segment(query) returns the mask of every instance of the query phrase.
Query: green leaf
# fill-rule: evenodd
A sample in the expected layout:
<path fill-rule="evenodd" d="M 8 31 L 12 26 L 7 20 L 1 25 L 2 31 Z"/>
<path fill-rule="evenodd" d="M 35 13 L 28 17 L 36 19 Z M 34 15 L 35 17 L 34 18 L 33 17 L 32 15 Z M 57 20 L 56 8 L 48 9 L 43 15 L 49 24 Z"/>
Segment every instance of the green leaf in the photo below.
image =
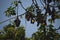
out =
<path fill-rule="evenodd" d="M 40 31 L 40 32 L 44 30 L 44 27 L 42 26 L 40 27 L 39 28 L 38 30 Z"/>
<path fill-rule="evenodd" d="M 12 4 L 16 6 L 18 6 L 18 1 L 14 1 Z"/>
<path fill-rule="evenodd" d="M 54 27 L 51 23 L 49 26 L 50 27 Z"/>
<path fill-rule="evenodd" d="M 53 20 L 52 19 L 48 19 L 49 22 L 52 23 L 53 23 Z"/>
<path fill-rule="evenodd" d="M 56 15 L 55 19 L 56 17 L 56 19 L 60 19 L 60 15 Z"/>
<path fill-rule="evenodd" d="M 12 15 L 16 15 L 14 8 L 16 8 L 11 6 L 8 8 L 7 9 L 5 12 L 5 15 L 9 17 Z"/>

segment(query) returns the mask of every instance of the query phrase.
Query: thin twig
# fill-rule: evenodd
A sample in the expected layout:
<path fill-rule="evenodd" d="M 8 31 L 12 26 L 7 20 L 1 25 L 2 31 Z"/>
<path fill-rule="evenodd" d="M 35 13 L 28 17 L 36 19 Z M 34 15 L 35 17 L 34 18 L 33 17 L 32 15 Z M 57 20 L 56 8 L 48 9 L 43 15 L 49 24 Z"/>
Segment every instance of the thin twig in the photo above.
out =
<path fill-rule="evenodd" d="M 22 4 L 23 3 L 19 0 L 19 2 L 22 8 L 26 11 L 26 10 Z"/>

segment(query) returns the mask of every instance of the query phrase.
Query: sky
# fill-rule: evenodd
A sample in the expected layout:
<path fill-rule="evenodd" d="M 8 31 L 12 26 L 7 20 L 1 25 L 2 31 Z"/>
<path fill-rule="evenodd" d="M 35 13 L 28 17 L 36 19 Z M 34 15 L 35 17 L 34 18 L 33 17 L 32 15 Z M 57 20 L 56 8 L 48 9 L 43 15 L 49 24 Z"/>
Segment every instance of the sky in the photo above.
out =
<path fill-rule="evenodd" d="M 32 34 L 38 30 L 36 29 L 38 29 L 36 25 L 37 25 L 36 21 L 34 24 L 32 24 L 29 22 L 27 22 L 24 18 L 24 16 L 21 20 L 21 25 L 24 25 L 25 27 L 26 33 L 26 37 L 31 37 Z M 11 7 L 11 4 L 13 0 L 0 0 L 0 22 L 5 20 L 9 18 L 5 16 L 4 11 L 6 11 L 6 10 L 10 5 Z M 32 4 L 31 0 L 21 0 L 24 7 L 26 8 Z M 55 21 L 54 25 L 57 29 L 60 25 L 60 19 L 58 19 L 56 20 Z M 18 11 L 19 15 L 25 12 L 24 8 L 23 10 L 22 8 L 19 4 L 19 8 Z M 0 30 L 4 28 L 3 27 L 9 23 L 8 21 L 6 22 L 5 22 L 1 24 L 0 25 Z M 39 4 L 40 7 L 41 5 L 41 3 L 40 5 L 39 0 L 37 0 Z M 58 31 L 59 32 L 60 34 L 60 31 Z M 24 22 L 26 21 L 26 23 Z"/>

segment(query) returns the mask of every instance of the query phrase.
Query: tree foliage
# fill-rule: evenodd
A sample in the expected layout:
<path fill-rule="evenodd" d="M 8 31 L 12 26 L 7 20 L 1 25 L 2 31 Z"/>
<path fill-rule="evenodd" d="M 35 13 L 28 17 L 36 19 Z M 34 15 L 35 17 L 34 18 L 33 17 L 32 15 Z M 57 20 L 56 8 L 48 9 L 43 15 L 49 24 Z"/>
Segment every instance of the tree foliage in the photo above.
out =
<path fill-rule="evenodd" d="M 15 6 L 10 6 L 5 12 L 6 16 L 11 17 L 11 15 L 17 15 L 15 21 L 14 19 L 15 27 L 14 25 L 10 25 L 10 24 L 5 27 L 4 28 L 4 32 L 2 33 L 1 31 L 0 35 L 0 39 L 3 40 L 10 40 L 8 39 L 13 40 L 31 40 L 28 38 L 25 39 L 25 31 L 23 27 L 19 27 L 20 23 L 21 20 L 19 19 L 18 10 L 18 5 L 20 4 L 22 8 L 27 12 L 23 13 L 25 14 L 25 18 L 26 20 L 31 22 L 31 24 L 35 24 L 33 23 L 37 22 L 37 26 L 39 26 L 38 31 L 35 33 L 33 33 L 31 39 L 34 40 L 60 40 L 60 35 L 57 31 L 56 33 L 56 30 L 60 29 L 60 26 L 58 29 L 54 28 L 54 25 L 52 25 L 55 21 L 56 19 L 60 19 L 60 0 L 39 0 L 41 4 L 43 7 L 42 6 L 43 10 L 43 11 L 42 10 L 39 6 L 37 0 L 32 0 L 32 5 L 26 8 L 23 7 L 25 6 L 23 6 L 21 1 L 20 0 L 18 1 L 14 1 L 12 4 Z M 50 16 L 52 17 L 48 19 L 48 21 L 50 24 L 47 23 L 47 17 Z M 15 7 L 17 10 L 17 14 L 15 9 Z M 42 13 L 44 10 L 46 12 Z M 20 16 L 22 16 L 21 14 Z M 58 10 L 58 11 L 57 12 L 57 10 Z M 16 29 L 16 27 L 17 27 L 17 28 Z"/>
<path fill-rule="evenodd" d="M 25 31 L 24 27 L 20 26 L 22 27 L 15 28 L 15 26 L 10 24 L 8 25 L 6 25 L 3 30 L 5 31 L 3 32 L 1 32 L 0 35 L 0 40 L 25 40 Z"/>

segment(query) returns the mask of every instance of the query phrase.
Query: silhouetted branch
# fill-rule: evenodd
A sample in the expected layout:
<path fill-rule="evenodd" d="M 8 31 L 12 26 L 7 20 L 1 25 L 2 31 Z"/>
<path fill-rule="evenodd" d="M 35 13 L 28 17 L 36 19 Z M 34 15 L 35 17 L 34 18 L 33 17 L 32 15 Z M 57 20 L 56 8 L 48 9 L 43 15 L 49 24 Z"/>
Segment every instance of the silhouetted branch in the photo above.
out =
<path fill-rule="evenodd" d="M 23 3 L 19 0 L 19 4 L 20 3 L 22 8 L 26 11 L 26 10 L 22 4 Z"/>

